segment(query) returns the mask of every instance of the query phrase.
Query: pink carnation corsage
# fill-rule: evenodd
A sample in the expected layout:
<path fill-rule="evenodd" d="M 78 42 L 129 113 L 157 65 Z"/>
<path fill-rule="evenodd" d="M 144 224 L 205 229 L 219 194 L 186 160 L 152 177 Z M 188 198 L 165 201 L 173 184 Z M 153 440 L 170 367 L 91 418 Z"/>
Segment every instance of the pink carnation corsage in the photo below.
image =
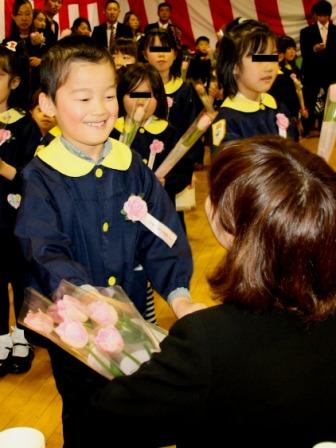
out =
<path fill-rule="evenodd" d="M 6 129 L 0 129 L 0 146 L 7 141 L 9 141 L 11 139 L 12 135 L 10 130 Z"/>
<path fill-rule="evenodd" d="M 150 154 L 148 163 L 148 167 L 151 169 L 153 169 L 154 164 L 156 155 L 162 152 L 164 148 L 164 146 L 163 142 L 157 139 L 154 139 L 150 145 L 149 147 L 150 151 Z"/>
<path fill-rule="evenodd" d="M 148 229 L 152 232 L 159 238 L 163 240 L 169 247 L 173 246 L 178 236 L 164 224 L 148 213 L 148 209 L 147 204 L 140 196 L 131 195 L 128 199 L 124 204 L 122 212 L 126 217 L 126 219 L 130 220 L 134 222 L 140 222 Z"/>
<path fill-rule="evenodd" d="M 278 127 L 279 131 L 279 135 L 284 138 L 288 137 L 287 136 L 287 129 L 289 125 L 289 120 L 284 113 L 277 113 L 276 116 L 276 123 Z"/>

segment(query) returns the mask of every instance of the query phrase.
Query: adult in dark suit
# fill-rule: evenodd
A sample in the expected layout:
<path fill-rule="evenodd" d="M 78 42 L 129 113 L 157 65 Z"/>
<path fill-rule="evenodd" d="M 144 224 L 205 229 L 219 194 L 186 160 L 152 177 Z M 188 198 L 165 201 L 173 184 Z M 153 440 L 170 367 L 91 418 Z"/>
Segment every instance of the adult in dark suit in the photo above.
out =
<path fill-rule="evenodd" d="M 306 104 L 309 114 L 309 118 L 304 121 L 305 135 L 313 128 L 315 117 L 314 111 L 317 97 L 321 88 L 326 92 L 330 84 L 336 81 L 336 26 L 330 22 L 332 7 L 328 1 L 321 0 L 313 5 L 312 12 L 315 19 L 315 23 L 301 30 L 300 35 L 300 41 L 302 57 L 302 70 L 304 86 L 304 95 Z"/>
<path fill-rule="evenodd" d="M 55 43 L 58 39 L 59 33 L 59 27 L 58 23 L 53 19 L 57 15 L 61 8 L 64 0 L 44 0 L 44 8 L 43 10 L 47 17 L 46 26 L 44 33 L 46 40 L 46 44 L 48 47 Z"/>
<path fill-rule="evenodd" d="M 88 413 L 88 448 L 97 435 L 107 441 L 106 447 L 152 447 L 176 443 L 178 447 L 282 447 L 309 448 L 321 440 L 336 440 L 336 426 L 334 421 L 336 397 L 336 352 L 334 346 L 336 334 L 336 174 L 321 158 L 309 152 L 292 140 L 273 136 L 263 136 L 229 143 L 218 155 L 210 171 L 210 195 L 206 202 L 206 211 L 213 230 L 220 243 L 228 249 L 228 254 L 212 276 L 210 283 L 221 305 L 186 316 L 177 322 L 161 345 L 161 353 L 156 354 L 133 375 L 114 379 L 93 397 Z"/>
<path fill-rule="evenodd" d="M 118 1 L 114 0 L 110 1 L 108 0 L 105 4 L 105 10 L 106 22 L 100 25 L 95 26 L 92 34 L 92 38 L 102 45 L 106 47 L 110 47 L 112 43 L 115 39 L 120 37 L 129 38 L 133 39 L 133 35 L 130 27 L 122 23 L 118 22 L 118 18 L 120 14 L 120 6 Z"/>
<path fill-rule="evenodd" d="M 165 30 L 169 29 L 175 36 L 180 42 L 182 33 L 179 28 L 172 24 L 171 19 L 171 15 L 172 7 L 169 3 L 163 2 L 158 5 L 157 15 L 158 13 L 159 21 L 151 23 L 146 25 L 144 32 L 145 34 L 154 29 L 165 29 Z"/>

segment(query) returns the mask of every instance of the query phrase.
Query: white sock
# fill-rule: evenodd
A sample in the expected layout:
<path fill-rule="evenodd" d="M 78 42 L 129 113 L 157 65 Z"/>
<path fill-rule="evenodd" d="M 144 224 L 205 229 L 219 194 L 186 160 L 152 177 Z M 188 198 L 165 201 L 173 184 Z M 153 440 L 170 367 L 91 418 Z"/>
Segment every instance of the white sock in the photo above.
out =
<path fill-rule="evenodd" d="M 8 333 L 9 334 L 1 335 L 0 338 L 0 359 L 2 360 L 7 359 L 13 344 L 12 345 L 12 340 L 10 334 Z"/>
<path fill-rule="evenodd" d="M 24 357 L 28 356 L 29 352 L 29 344 L 24 335 L 24 330 L 16 327 L 12 327 L 12 334 L 13 352 L 12 351 L 13 356 Z M 14 345 L 16 344 L 25 344 L 23 345 Z"/>

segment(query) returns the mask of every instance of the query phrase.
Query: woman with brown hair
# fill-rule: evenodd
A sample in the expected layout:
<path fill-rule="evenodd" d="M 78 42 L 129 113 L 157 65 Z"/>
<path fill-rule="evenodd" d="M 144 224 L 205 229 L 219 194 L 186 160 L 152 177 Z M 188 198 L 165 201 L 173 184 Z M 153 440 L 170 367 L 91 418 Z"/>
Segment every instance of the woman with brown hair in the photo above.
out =
<path fill-rule="evenodd" d="M 264 136 L 228 143 L 217 156 L 210 171 L 210 193 L 205 208 L 218 241 L 228 249 L 227 255 L 210 280 L 215 293 L 223 304 L 185 316 L 177 322 L 161 345 L 162 350 L 133 375 L 115 379 L 94 397 L 89 417 L 93 434 L 109 431 L 108 421 L 113 421 L 119 429 L 110 434 L 111 446 L 159 446 L 175 443 L 180 447 L 311 447 L 321 440 L 336 440 L 334 409 L 336 401 L 336 351 L 333 344 L 336 339 L 336 174 L 321 158 L 308 152 L 294 141 L 270 136 Z"/>

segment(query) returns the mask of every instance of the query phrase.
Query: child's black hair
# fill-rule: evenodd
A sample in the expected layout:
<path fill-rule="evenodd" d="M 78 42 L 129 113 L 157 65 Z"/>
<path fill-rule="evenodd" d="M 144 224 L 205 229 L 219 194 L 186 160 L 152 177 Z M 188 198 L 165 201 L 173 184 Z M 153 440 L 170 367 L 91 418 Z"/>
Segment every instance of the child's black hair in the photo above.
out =
<path fill-rule="evenodd" d="M 109 62 L 115 70 L 112 56 L 106 48 L 96 43 L 89 36 L 75 35 L 64 37 L 55 44 L 43 55 L 40 71 L 40 77 L 41 91 L 47 94 L 55 103 L 56 94 L 57 90 L 64 84 L 69 74 L 69 68 L 71 63 L 75 61 L 84 61 L 94 63 Z"/>
<path fill-rule="evenodd" d="M 280 36 L 277 41 L 277 48 L 280 54 L 281 53 L 285 53 L 288 48 L 292 48 L 296 49 L 296 44 L 295 40 L 292 37 L 285 35 L 281 36 Z"/>
<path fill-rule="evenodd" d="M 210 39 L 207 36 L 203 35 L 201 36 L 199 36 L 195 41 L 195 43 L 196 47 L 199 43 L 199 42 L 204 41 L 208 43 L 210 43 Z"/>
<path fill-rule="evenodd" d="M 123 99 L 125 95 L 131 93 L 143 80 L 147 80 L 151 87 L 154 98 L 157 100 L 157 106 L 154 112 L 155 116 L 162 119 L 167 119 L 168 113 L 168 105 L 163 82 L 160 74 L 155 67 L 150 64 L 139 62 L 122 68 L 119 72 L 119 78 L 117 90 L 117 95 L 119 106 L 119 115 L 123 117 L 126 113 L 123 103 Z"/>
<path fill-rule="evenodd" d="M 137 44 L 133 39 L 120 37 L 120 38 L 115 39 L 112 43 L 110 50 L 111 54 L 113 55 L 119 52 L 123 54 L 129 55 L 134 57 L 137 61 L 138 52 L 138 48 Z"/>
<path fill-rule="evenodd" d="M 246 20 L 231 28 L 229 32 L 225 32 L 220 42 L 219 51 L 216 69 L 219 83 L 224 89 L 225 97 L 230 96 L 234 96 L 238 92 L 238 88 L 234 74 L 234 69 L 241 66 L 242 60 L 245 55 L 250 56 L 256 53 L 263 53 L 267 47 L 269 40 L 274 41 L 274 46 L 276 50 L 276 36 L 265 23 L 254 20 Z"/>
<path fill-rule="evenodd" d="M 20 77 L 20 83 L 16 89 L 11 90 L 7 104 L 8 108 L 27 109 L 28 107 L 29 83 L 29 61 L 22 49 L 17 46 L 15 51 L 10 50 L 5 45 L 0 45 L 0 69 L 7 73 L 9 76 L 9 83 L 16 77 Z"/>
<path fill-rule="evenodd" d="M 170 69 L 170 77 L 179 77 L 181 74 L 182 55 L 182 51 L 180 45 L 173 32 L 169 28 L 166 30 L 161 30 L 156 28 L 149 31 L 145 36 L 142 43 L 142 47 L 143 53 L 152 46 L 154 46 L 155 37 L 157 36 L 164 47 L 169 47 L 175 51 L 176 57 Z"/>

